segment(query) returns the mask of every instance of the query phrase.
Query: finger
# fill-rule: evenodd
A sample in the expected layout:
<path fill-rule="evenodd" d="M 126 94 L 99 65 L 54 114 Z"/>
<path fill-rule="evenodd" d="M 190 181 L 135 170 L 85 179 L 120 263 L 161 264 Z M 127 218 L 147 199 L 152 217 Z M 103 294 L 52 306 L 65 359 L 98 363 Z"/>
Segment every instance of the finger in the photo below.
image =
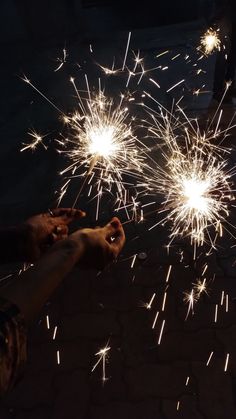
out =
<path fill-rule="evenodd" d="M 51 236 L 52 243 L 55 243 L 61 240 L 63 240 L 67 238 L 69 236 L 66 234 L 58 234 L 52 233 Z"/>
<path fill-rule="evenodd" d="M 66 225 L 59 225 L 55 227 L 55 229 L 54 233 L 58 235 L 68 235 L 68 226 Z"/>
<path fill-rule="evenodd" d="M 53 210 L 51 210 L 55 218 L 56 217 L 61 219 L 61 220 L 64 224 L 68 224 L 74 220 L 77 219 L 81 219 L 79 218 L 85 217 L 86 213 L 83 211 L 78 209 L 66 208 L 57 208 Z"/>
<path fill-rule="evenodd" d="M 120 227 L 121 229 L 122 227 L 120 220 L 117 217 L 113 217 L 111 221 L 105 226 L 104 226 L 102 230 L 103 230 L 105 237 L 108 240 L 110 240 L 112 236 L 116 236 L 119 231 Z"/>
<path fill-rule="evenodd" d="M 119 229 L 116 233 L 116 236 L 114 240 L 110 244 L 110 249 L 112 250 L 114 258 L 118 257 L 118 256 L 122 249 L 125 243 L 125 234 L 122 225 L 121 225 Z"/>
<path fill-rule="evenodd" d="M 57 236 L 58 238 L 57 234 L 53 233 L 50 235 L 50 240 L 51 244 L 55 243 L 57 240 Z"/>

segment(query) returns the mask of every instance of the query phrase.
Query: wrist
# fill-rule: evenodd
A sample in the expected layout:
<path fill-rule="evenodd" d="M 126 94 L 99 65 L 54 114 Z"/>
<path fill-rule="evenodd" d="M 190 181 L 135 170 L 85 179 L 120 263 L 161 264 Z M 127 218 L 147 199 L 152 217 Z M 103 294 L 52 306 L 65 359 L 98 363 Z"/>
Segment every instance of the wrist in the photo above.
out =
<path fill-rule="evenodd" d="M 85 247 L 84 244 L 79 235 L 78 234 L 76 238 L 74 238 L 70 236 L 67 238 L 58 242 L 52 246 L 51 251 L 51 252 L 55 252 L 59 251 L 62 252 L 65 257 L 71 259 L 72 263 L 76 264 L 83 256 L 85 251 Z"/>

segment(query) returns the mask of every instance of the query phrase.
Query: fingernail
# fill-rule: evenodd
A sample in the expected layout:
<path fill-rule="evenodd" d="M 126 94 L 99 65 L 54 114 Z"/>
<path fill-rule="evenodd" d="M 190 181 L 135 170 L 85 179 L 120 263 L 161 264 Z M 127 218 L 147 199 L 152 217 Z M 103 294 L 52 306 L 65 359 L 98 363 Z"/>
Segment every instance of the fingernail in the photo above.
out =
<path fill-rule="evenodd" d="M 76 210 L 75 216 L 81 217 L 85 217 L 86 216 L 86 212 L 83 211 L 78 209 L 79 210 Z"/>

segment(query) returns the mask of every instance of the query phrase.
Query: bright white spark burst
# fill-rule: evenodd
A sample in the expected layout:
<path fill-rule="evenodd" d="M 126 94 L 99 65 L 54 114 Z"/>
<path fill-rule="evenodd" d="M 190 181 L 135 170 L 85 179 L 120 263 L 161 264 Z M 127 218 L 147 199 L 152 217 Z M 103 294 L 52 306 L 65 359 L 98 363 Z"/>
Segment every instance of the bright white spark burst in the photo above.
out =
<path fill-rule="evenodd" d="M 215 157 L 210 154 L 206 156 L 203 149 L 195 149 L 187 154 L 187 159 L 183 154 L 180 156 L 175 153 L 170 159 L 168 166 L 170 170 L 169 189 L 169 195 L 166 200 L 166 204 L 170 210 L 168 218 L 174 221 L 172 236 L 181 235 L 190 235 L 192 241 L 201 246 L 205 240 L 205 234 L 209 226 L 212 224 L 217 232 L 221 233 L 221 223 L 225 216 L 229 216 L 228 204 L 233 198 L 228 180 L 229 176 L 224 171 L 227 162 L 218 161 Z"/>
<path fill-rule="evenodd" d="M 220 51 L 221 47 L 221 41 L 219 37 L 219 29 L 215 30 L 214 30 L 211 28 L 209 28 L 203 35 L 200 40 L 200 46 L 197 48 L 201 51 L 206 55 L 210 55 L 211 54 L 216 50 Z"/>
<path fill-rule="evenodd" d="M 82 99 L 80 95 L 73 79 L 71 81 L 78 95 L 79 103 L 79 110 L 70 115 L 63 118 L 68 125 L 71 132 L 68 138 L 58 142 L 65 148 L 58 151 L 66 153 L 70 160 L 69 166 L 62 171 L 63 175 L 69 172 L 72 173 L 72 177 L 76 176 L 77 169 L 86 168 L 86 179 L 90 176 L 96 179 L 97 192 L 98 202 L 104 190 L 111 192 L 114 185 L 118 201 L 126 205 L 127 197 L 124 176 L 128 175 L 134 177 L 142 172 L 144 161 L 138 145 L 138 141 L 133 132 L 132 121 L 130 117 L 128 108 L 122 106 L 123 96 L 118 106 L 115 106 L 113 100 L 107 98 L 100 88 L 98 94 L 91 95 L 88 84 L 88 81 L 86 77 L 88 99 Z M 81 191 L 80 189 L 75 202 L 75 204 Z M 62 192 L 64 194 L 65 189 L 63 185 Z"/>
<path fill-rule="evenodd" d="M 159 212 L 164 212 L 168 213 L 163 219 L 154 225 L 150 229 L 161 223 L 169 222 L 171 226 L 170 238 L 171 242 L 178 237 L 190 237 L 195 250 L 205 242 L 209 242 L 211 247 L 215 248 L 216 237 L 222 236 L 223 227 L 227 222 L 231 202 L 235 199 L 232 187 L 232 177 L 236 172 L 235 167 L 229 169 L 228 162 L 224 156 L 228 150 L 217 146 L 213 140 L 221 135 L 225 137 L 226 133 L 219 130 L 219 120 L 215 130 L 210 128 L 201 134 L 197 121 L 195 121 L 196 127 L 194 127 L 194 121 L 189 120 L 181 108 L 177 107 L 178 111 L 184 115 L 185 122 L 181 122 L 179 118 L 160 106 L 159 113 L 151 114 L 153 123 L 149 128 L 149 132 L 155 140 L 160 140 L 161 155 L 164 160 L 163 164 L 154 163 L 154 167 L 150 168 L 150 174 L 147 178 L 147 189 L 152 192 L 164 196 L 163 206 Z"/>

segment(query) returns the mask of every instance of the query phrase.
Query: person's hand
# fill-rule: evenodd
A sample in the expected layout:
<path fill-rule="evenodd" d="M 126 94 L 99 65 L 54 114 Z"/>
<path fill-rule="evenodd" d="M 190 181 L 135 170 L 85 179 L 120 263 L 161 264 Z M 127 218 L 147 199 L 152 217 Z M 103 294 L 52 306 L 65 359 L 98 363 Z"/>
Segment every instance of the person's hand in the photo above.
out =
<path fill-rule="evenodd" d="M 114 217 L 108 224 L 103 227 L 96 227 L 95 229 L 87 228 L 72 233 L 68 238 L 77 242 L 80 249 L 82 248 L 82 254 L 79 259 L 79 264 L 87 268 L 95 268 L 100 270 L 112 262 L 115 261 L 123 247 L 125 242 L 125 234 L 121 223 L 118 218 Z"/>
<path fill-rule="evenodd" d="M 36 261 L 49 246 L 58 241 L 67 238 L 68 234 L 68 225 L 76 219 L 80 219 L 86 215 L 83 211 L 77 209 L 65 208 L 57 208 L 49 211 L 48 213 L 39 214 L 29 218 L 21 227 L 23 234 L 23 241 L 21 251 L 26 261 Z"/>

